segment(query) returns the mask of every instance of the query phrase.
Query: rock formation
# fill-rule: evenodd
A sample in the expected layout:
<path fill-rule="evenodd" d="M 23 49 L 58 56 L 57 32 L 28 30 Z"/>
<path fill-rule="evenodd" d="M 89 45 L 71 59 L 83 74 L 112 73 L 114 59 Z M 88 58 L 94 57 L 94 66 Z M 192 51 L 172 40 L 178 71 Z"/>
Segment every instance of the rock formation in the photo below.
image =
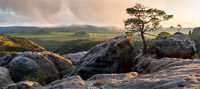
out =
<path fill-rule="evenodd" d="M 39 83 L 30 81 L 22 81 L 20 82 L 19 82 L 15 84 L 11 84 L 6 87 L 2 88 L 5 89 L 43 89 L 41 85 Z"/>
<path fill-rule="evenodd" d="M 72 72 L 65 76 L 66 77 L 73 75 L 80 75 L 83 79 L 87 79 L 91 77 L 96 74 L 109 73 L 122 73 L 131 71 L 131 68 L 133 64 L 134 54 L 132 45 L 126 37 L 127 36 L 119 36 L 115 38 L 114 38 L 107 42 L 97 45 L 89 50 L 87 54 L 83 57 L 81 58 L 79 63 L 80 65 L 72 71 Z"/>
<path fill-rule="evenodd" d="M 193 32 L 190 32 L 190 36 L 199 37 L 200 33 L 200 27 L 196 27 L 196 28 L 191 31 Z"/>
<path fill-rule="evenodd" d="M 191 58 L 195 58 L 196 49 L 193 43 L 189 37 L 188 36 L 181 33 L 175 33 L 175 34 L 171 36 L 168 38 L 161 40 L 160 40 L 155 43 L 148 49 L 148 53 L 151 54 L 156 54 L 157 58 L 169 57 L 172 58 L 185 58 L 183 59 Z"/>
<path fill-rule="evenodd" d="M 13 82 L 11 78 L 9 72 L 7 68 L 0 67 L 0 87 L 6 86 L 7 85 L 13 83 Z"/>
<path fill-rule="evenodd" d="M 36 88 L 41 89 L 67 89 L 65 88 L 72 89 L 181 89 L 185 88 L 190 89 L 196 89 L 200 88 L 200 59 L 185 59 L 188 58 L 193 58 L 195 50 L 194 49 L 193 44 L 191 44 L 191 40 L 184 34 L 177 33 L 169 38 L 167 38 L 159 41 L 154 44 L 149 50 L 148 54 L 142 56 L 138 58 L 138 62 L 135 67 L 136 72 L 121 73 L 126 72 L 131 69 L 131 67 L 136 60 L 133 60 L 133 57 L 135 57 L 132 46 L 125 36 L 120 36 L 110 40 L 110 41 L 96 46 L 89 50 L 87 54 L 80 58 L 79 66 L 74 69 L 69 73 L 61 80 L 57 80 L 45 86 L 41 86 L 36 82 L 22 81 L 18 83 L 14 84 L 10 84 L 2 89 L 18 89 L 16 88 L 24 89 L 32 89 Z M 8 60 L 15 63 L 15 61 L 23 60 L 25 63 L 22 65 L 32 64 L 37 63 L 37 56 L 30 56 L 35 54 L 24 56 L 26 53 L 22 54 L 22 53 L 13 59 Z M 1 59 L 0 63 L 6 64 L 10 62 L 2 59 L 6 58 L 10 59 L 13 55 L 9 55 Z M 103 83 L 97 87 L 93 85 L 99 81 Z M 175 51 L 180 54 L 175 55 Z M 54 57 L 48 56 L 49 59 Z M 170 53 L 169 49 L 171 49 L 172 53 Z M 168 45 L 164 44 L 168 42 Z M 37 68 L 36 66 L 32 69 Z M 180 50 L 178 49 L 183 48 Z M 31 60 L 33 61 L 26 61 Z"/>
<path fill-rule="evenodd" d="M 150 73 L 148 74 L 139 74 L 136 72 L 125 73 L 117 74 L 101 74 L 95 75 L 87 80 L 86 81 L 82 79 L 81 78 L 81 77 L 77 75 L 62 79 L 63 80 L 58 80 L 39 89 L 67 89 L 65 88 L 74 89 L 101 89 L 151 89 L 181 89 L 185 88 L 190 89 L 198 89 L 200 86 L 199 87 L 200 81 L 200 60 L 191 60 L 181 59 L 170 58 L 166 59 L 158 60 L 160 62 L 151 61 L 151 65 L 148 66 L 150 70 L 157 70 L 157 68 L 160 68 L 159 71 Z M 100 86 L 93 86 L 93 82 L 94 83 L 100 80 L 102 77 L 103 79 L 104 85 Z M 166 62 L 169 61 L 171 62 Z"/>
<path fill-rule="evenodd" d="M 80 61 L 80 57 L 81 59 L 87 52 L 85 50 L 84 52 L 74 53 L 62 55 L 62 57 L 63 57 L 70 60 L 72 62 L 73 66 L 78 66 L 78 62 Z"/>
<path fill-rule="evenodd" d="M 4 66 L 7 65 L 11 74 L 13 80 L 16 82 L 24 80 L 26 80 L 26 78 L 31 79 L 37 80 L 41 83 L 43 84 L 47 84 L 51 82 L 61 78 L 70 71 L 71 71 L 72 67 L 72 65 L 71 61 L 60 56 L 56 54 L 48 52 L 22 52 L 24 53 L 10 54 L 0 59 L 0 66 Z M 44 76 L 42 77 L 46 79 L 36 79 L 40 76 Z M 40 81 L 41 80 L 43 81 Z"/>

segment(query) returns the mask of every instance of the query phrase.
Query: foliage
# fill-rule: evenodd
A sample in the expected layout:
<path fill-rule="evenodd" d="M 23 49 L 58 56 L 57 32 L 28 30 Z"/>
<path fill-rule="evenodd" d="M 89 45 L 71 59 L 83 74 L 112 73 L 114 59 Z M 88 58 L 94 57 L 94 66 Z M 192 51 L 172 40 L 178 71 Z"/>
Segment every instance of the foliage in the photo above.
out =
<path fill-rule="evenodd" d="M 101 39 L 106 38 L 106 39 L 114 37 L 112 36 L 117 36 L 117 34 L 104 34 L 94 33 L 90 33 L 90 36 L 86 37 L 81 37 L 71 36 L 75 33 L 67 32 L 51 32 L 50 36 L 49 34 L 36 34 L 38 35 L 34 34 L 30 34 L 14 33 L 7 33 L 7 35 L 14 37 L 20 37 L 28 39 L 32 39 L 35 38 L 39 39 L 52 40 L 60 40 L 64 41 L 68 40 L 81 39 Z"/>
<path fill-rule="evenodd" d="M 48 51 L 52 52 L 64 45 L 66 42 L 66 41 L 52 40 L 46 40 L 35 38 L 31 39 L 30 40 L 38 44 L 39 45 L 40 45 L 46 49 Z"/>
<path fill-rule="evenodd" d="M 163 39 L 170 37 L 170 33 L 166 32 L 162 32 L 158 34 L 158 36 L 154 39 L 158 40 Z"/>
<path fill-rule="evenodd" d="M 64 45 L 55 51 L 53 52 L 61 54 L 62 56 L 62 54 L 75 53 L 82 51 L 87 51 L 92 47 L 98 44 L 105 42 L 105 40 L 71 40 L 73 41 L 68 41 L 64 44 L 66 45 Z"/>
<path fill-rule="evenodd" d="M 173 18 L 173 15 L 167 15 L 164 11 L 152 8 L 148 8 L 140 4 L 136 4 L 134 7 L 128 8 L 126 9 L 127 15 L 128 13 L 131 17 L 124 21 L 125 25 L 125 28 L 131 33 L 140 32 L 141 34 L 141 35 L 143 42 L 143 46 L 144 46 L 143 50 L 143 54 L 145 54 L 147 49 L 146 43 L 144 35 L 146 31 L 150 31 L 157 30 L 161 27 L 160 23 L 161 21 L 165 21 L 170 19 Z"/>
<path fill-rule="evenodd" d="M 38 31 L 33 30 L 29 31 L 24 31 L 19 33 L 23 34 L 36 35 L 51 35 L 51 32 L 48 31 L 44 29 L 42 29 Z"/>
<path fill-rule="evenodd" d="M 46 72 L 42 71 L 44 70 L 39 69 L 37 72 L 37 74 L 36 78 L 32 77 L 31 76 L 30 74 L 26 76 L 24 76 L 24 80 L 30 81 L 34 81 L 39 82 L 41 82 L 39 83 L 43 85 L 47 83 L 45 81 L 47 78 Z"/>
<path fill-rule="evenodd" d="M 142 43 L 143 45 L 142 41 L 133 41 L 132 42 L 134 45 L 133 44 L 134 48 L 134 52 L 135 50 L 136 54 L 138 54 L 142 51 L 140 50 L 143 49 Z M 148 48 L 157 40 L 146 40 L 147 45 L 147 49 Z"/>
<path fill-rule="evenodd" d="M 0 56 L 6 55 L 6 54 L 18 52 L 31 51 L 42 51 L 46 50 L 44 48 L 29 40 L 23 38 L 15 37 L 0 36 Z"/>
<path fill-rule="evenodd" d="M 170 29 L 174 29 L 174 26 L 170 26 Z"/>
<path fill-rule="evenodd" d="M 182 27 L 183 26 L 179 24 L 177 25 L 178 29 L 177 29 L 179 33 L 180 31 Z"/>
<path fill-rule="evenodd" d="M 80 32 L 75 33 L 71 36 L 82 37 L 90 37 L 90 34 L 88 32 L 84 31 L 80 31 Z"/>

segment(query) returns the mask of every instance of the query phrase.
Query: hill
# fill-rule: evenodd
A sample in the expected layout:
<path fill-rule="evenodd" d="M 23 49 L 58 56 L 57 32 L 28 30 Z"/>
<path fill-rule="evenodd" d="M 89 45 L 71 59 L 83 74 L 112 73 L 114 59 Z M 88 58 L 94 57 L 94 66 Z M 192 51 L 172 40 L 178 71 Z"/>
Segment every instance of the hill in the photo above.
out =
<path fill-rule="evenodd" d="M 0 32 L 16 32 L 25 31 L 38 30 L 41 28 L 37 27 L 33 27 L 19 26 L 13 26 L 9 27 L 0 27 Z"/>
<path fill-rule="evenodd" d="M 26 31 L 20 33 L 25 34 L 38 35 L 51 35 L 51 32 L 48 31 L 44 29 L 39 30 L 35 31 L 36 30 L 32 31 Z"/>
<path fill-rule="evenodd" d="M 80 32 L 75 33 L 71 36 L 80 37 L 90 37 L 90 34 L 88 32 L 84 31 L 80 31 Z"/>
<path fill-rule="evenodd" d="M 48 31 L 44 29 L 39 30 L 41 31 L 36 32 L 36 34 L 45 34 L 43 35 L 48 34 L 50 35 L 51 33 Z"/>
<path fill-rule="evenodd" d="M 83 30 L 88 32 L 91 33 L 101 33 L 106 34 L 104 33 L 109 34 L 116 34 L 123 33 L 125 31 L 124 28 L 122 28 L 114 26 L 104 26 L 102 27 L 90 25 L 82 25 L 72 24 L 72 25 L 65 27 L 60 27 L 46 28 L 47 30 L 55 32 L 78 32 L 83 31 Z"/>
<path fill-rule="evenodd" d="M 67 26 L 63 26 L 47 27 L 29 27 L 21 26 L 5 27 L 0 27 L 0 32 L 10 32 L 17 33 L 15 32 L 21 33 L 25 33 L 23 32 L 28 33 L 29 31 L 33 32 L 31 31 L 40 31 L 41 29 L 45 29 L 46 31 L 55 32 L 70 32 L 74 33 L 75 32 L 86 31 L 90 33 L 99 33 L 114 34 L 123 33 L 125 31 L 124 28 L 122 28 L 114 26 L 105 26 L 99 27 L 101 26 L 85 25 L 78 25 L 72 24 L 74 25 Z"/>
<path fill-rule="evenodd" d="M 54 53 L 58 53 L 62 55 L 65 54 L 72 53 L 76 53 L 82 51 L 87 51 L 92 47 L 98 44 L 105 42 L 104 40 L 71 40 L 73 41 L 68 41 L 61 47 L 54 51 Z"/>
<path fill-rule="evenodd" d="M 0 36 L 0 56 L 2 56 L 9 53 L 17 52 L 32 51 L 42 51 L 46 50 L 44 48 L 29 40 L 23 38 L 15 37 Z"/>

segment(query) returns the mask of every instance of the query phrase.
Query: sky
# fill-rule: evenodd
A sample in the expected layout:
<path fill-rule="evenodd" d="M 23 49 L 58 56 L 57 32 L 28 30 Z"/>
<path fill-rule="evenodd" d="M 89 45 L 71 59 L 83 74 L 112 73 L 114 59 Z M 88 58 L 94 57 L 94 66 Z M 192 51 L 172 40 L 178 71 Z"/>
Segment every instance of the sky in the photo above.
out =
<path fill-rule="evenodd" d="M 123 21 L 130 17 L 130 16 L 126 14 L 126 8 L 133 7 L 136 3 L 140 3 L 150 8 L 155 8 L 163 10 L 168 14 L 170 14 L 174 15 L 174 19 L 162 23 L 163 27 L 175 26 L 180 23 L 183 27 L 196 27 L 200 26 L 200 0 L 0 0 L 0 26 L 58 26 L 74 24 L 85 24 L 103 26 L 110 26 L 110 25 L 122 27 L 124 26 Z"/>

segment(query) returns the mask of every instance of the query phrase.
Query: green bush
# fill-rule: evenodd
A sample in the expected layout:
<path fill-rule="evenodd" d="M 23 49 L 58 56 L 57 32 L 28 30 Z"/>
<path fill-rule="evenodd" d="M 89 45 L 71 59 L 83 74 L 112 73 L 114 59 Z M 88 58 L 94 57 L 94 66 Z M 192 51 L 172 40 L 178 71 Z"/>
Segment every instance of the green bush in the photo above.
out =
<path fill-rule="evenodd" d="M 162 32 L 158 34 L 158 36 L 154 39 L 158 40 L 163 39 L 170 37 L 170 33 L 166 32 Z"/>
<path fill-rule="evenodd" d="M 30 74 L 26 76 L 24 76 L 24 80 L 30 81 L 34 81 L 38 82 L 42 85 L 45 85 L 47 83 L 45 81 L 47 78 L 46 72 L 42 71 L 44 70 L 39 69 L 37 72 L 37 77 L 35 78 L 31 77 L 31 75 Z"/>

